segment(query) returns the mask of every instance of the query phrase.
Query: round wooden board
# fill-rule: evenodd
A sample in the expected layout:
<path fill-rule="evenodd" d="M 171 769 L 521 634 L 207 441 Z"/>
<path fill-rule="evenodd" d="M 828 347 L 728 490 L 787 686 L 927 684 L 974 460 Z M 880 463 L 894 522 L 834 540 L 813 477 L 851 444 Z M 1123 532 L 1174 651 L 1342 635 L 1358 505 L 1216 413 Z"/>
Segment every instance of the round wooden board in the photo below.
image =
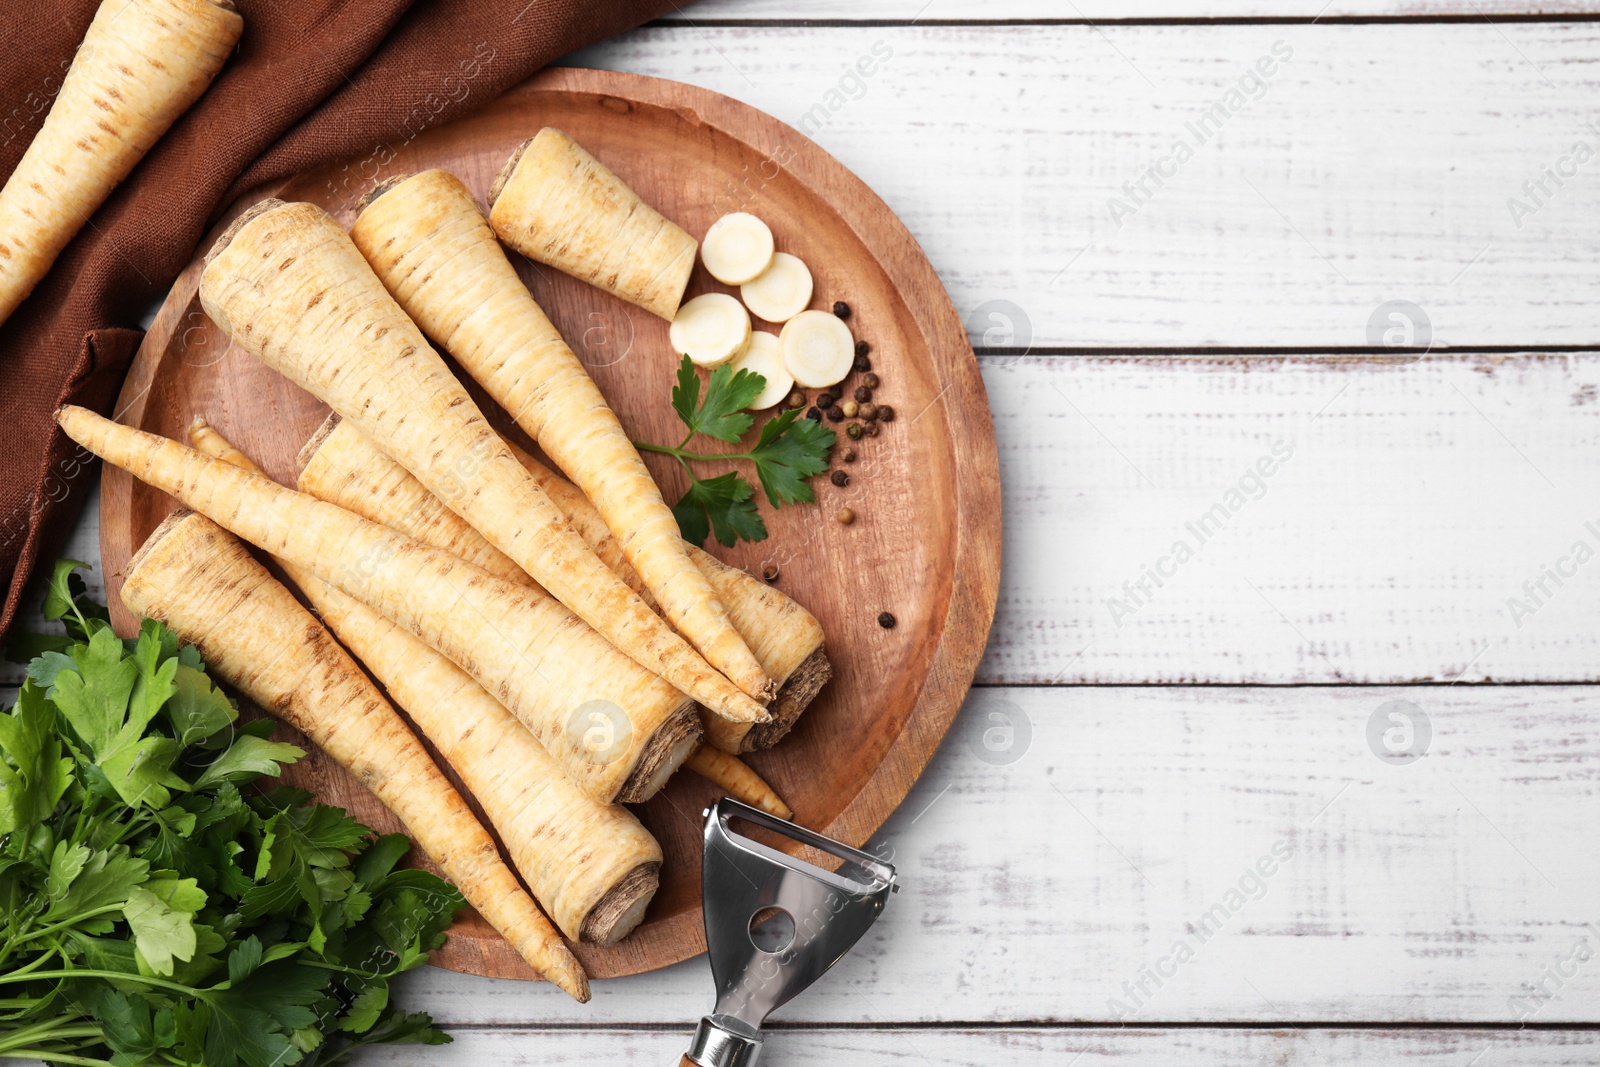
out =
<path fill-rule="evenodd" d="M 814 307 L 849 302 L 853 333 L 871 344 L 878 402 L 893 404 L 899 416 L 876 437 L 859 440 L 848 488 L 813 479 L 820 503 L 774 511 L 761 501 L 770 539 L 729 549 L 707 542 L 721 558 L 756 572 L 768 560 L 781 568 L 780 587 L 815 613 L 825 628 L 836 675 L 781 744 L 748 760 L 794 807 L 799 823 L 855 845 L 864 843 L 908 793 L 960 707 L 985 645 L 997 598 L 1001 537 L 998 459 L 985 391 L 961 321 L 915 240 L 882 201 L 840 164 L 792 128 L 742 103 L 686 84 L 610 72 L 559 68 L 545 72 L 470 117 L 359 161 L 313 171 L 244 199 L 230 216 L 266 194 L 318 203 L 349 225 L 356 201 L 379 179 L 432 167 L 448 168 L 482 198 L 510 150 L 546 124 L 568 132 L 663 213 L 697 236 L 726 211 L 750 210 L 768 221 L 781 248 L 801 256 L 815 273 Z M 180 440 L 195 415 L 203 415 L 275 477 L 292 485 L 295 454 L 327 413 L 320 403 L 228 342 L 199 307 L 199 257 L 175 284 L 136 357 L 117 407 L 121 422 Z M 587 365 L 635 440 L 676 441 L 683 434 L 668 401 L 676 367 L 665 321 L 565 276 L 513 256 L 529 288 Z M 685 772 L 638 812 L 666 850 L 663 884 L 639 930 L 615 947 L 575 946 L 592 977 L 628 976 L 677 962 L 705 950 L 700 903 L 701 810 L 712 797 L 710 785 Z M 137 624 L 120 605 L 121 572 L 130 556 L 176 502 L 108 467 L 102 487 L 102 550 L 114 619 L 125 634 Z M 433 962 L 458 971 L 501 977 L 532 977 L 531 969 L 480 919 L 468 913 Z M 338 767 L 314 752 L 285 776 L 381 830 L 400 829 L 395 819 Z M 670 501 L 686 488 L 675 463 L 648 460 Z M 727 290 L 698 267 L 688 294 Z M 845 505 L 858 515 L 849 527 L 832 518 Z M 898 619 L 892 630 L 877 623 L 884 610 Z"/>

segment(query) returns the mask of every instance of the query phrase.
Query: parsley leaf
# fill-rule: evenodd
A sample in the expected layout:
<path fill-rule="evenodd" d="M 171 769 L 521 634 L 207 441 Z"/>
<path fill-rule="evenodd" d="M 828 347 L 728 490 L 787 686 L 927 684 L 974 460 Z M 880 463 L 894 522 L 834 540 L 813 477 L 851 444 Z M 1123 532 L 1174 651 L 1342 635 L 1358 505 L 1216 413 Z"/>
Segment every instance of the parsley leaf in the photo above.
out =
<path fill-rule="evenodd" d="M 737 470 L 703 480 L 696 475 L 689 462 L 745 460 L 752 462 L 769 503 L 774 507 L 815 500 L 807 479 L 824 471 L 837 434 L 815 421 L 803 418 L 797 409 L 788 410 L 765 422 L 753 447 L 743 453 L 703 454 L 684 447 L 698 434 L 736 444 L 750 429 L 755 419 L 744 411 L 766 385 L 764 377 L 748 370 L 733 371 L 730 364 L 715 369 L 707 380 L 703 400 L 700 380 L 689 357 L 682 357 L 671 404 L 689 432 L 683 443 L 675 447 L 636 442 L 638 449 L 674 456 L 689 477 L 690 488 L 672 509 L 685 539 L 700 546 L 713 532 L 720 543 L 731 547 L 740 539 L 759 542 L 769 535 L 756 506 L 753 487 Z"/>

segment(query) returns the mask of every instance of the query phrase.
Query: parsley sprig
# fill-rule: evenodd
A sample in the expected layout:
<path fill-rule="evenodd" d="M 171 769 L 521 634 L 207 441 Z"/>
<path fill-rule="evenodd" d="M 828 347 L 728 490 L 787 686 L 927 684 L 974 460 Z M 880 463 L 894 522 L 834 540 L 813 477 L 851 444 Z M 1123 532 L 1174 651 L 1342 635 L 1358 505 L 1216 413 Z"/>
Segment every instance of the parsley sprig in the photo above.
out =
<path fill-rule="evenodd" d="M 425 1014 L 409 1014 L 390 1003 L 389 979 L 424 962 L 464 902 L 453 886 L 426 872 L 398 867 L 411 844 L 403 834 L 379 836 L 344 813 L 290 787 L 254 788 L 305 753 L 293 745 L 270 740 L 271 720 L 240 723 L 234 703 L 212 683 L 197 652 L 160 623 L 146 620 L 136 639 L 117 639 L 102 608 L 85 597 L 78 561 L 64 560 L 51 576 L 43 614 L 64 624 L 65 634 L 30 634 L 12 642 L 9 653 L 29 664 L 14 707 L 0 712 L 0 1056 L 96 1067 L 287 1067 L 340 1064 L 356 1047 L 377 1042 L 448 1041 Z"/>
<path fill-rule="evenodd" d="M 756 506 L 753 487 L 737 470 L 708 478 L 699 478 L 689 463 L 746 460 L 753 463 L 768 501 L 774 508 L 816 499 L 807 479 L 825 470 L 836 435 L 816 421 L 802 418 L 800 409 L 790 409 L 764 423 L 753 446 L 739 453 L 703 453 L 686 448 L 698 434 L 728 443 L 738 443 L 754 424 L 754 417 L 745 411 L 766 386 L 763 375 L 725 365 L 712 371 L 701 398 L 701 384 L 692 361 L 684 355 L 672 394 L 672 406 L 689 431 L 677 447 L 637 442 L 638 449 L 674 456 L 689 476 L 690 488 L 672 509 L 685 539 L 699 546 L 713 532 L 720 543 L 731 547 L 738 540 L 761 541 L 769 534 Z"/>

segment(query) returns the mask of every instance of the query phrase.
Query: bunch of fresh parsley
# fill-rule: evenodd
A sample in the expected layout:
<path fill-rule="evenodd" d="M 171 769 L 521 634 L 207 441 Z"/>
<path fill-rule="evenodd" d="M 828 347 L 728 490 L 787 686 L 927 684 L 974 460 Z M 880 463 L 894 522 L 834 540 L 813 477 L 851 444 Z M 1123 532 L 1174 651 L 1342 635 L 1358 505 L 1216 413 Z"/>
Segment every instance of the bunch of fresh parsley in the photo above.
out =
<path fill-rule="evenodd" d="M 745 452 L 709 454 L 689 451 L 685 448 L 698 433 L 728 443 L 737 443 L 751 429 L 755 418 L 744 411 L 766 387 L 764 375 L 724 365 L 715 369 L 707 382 L 703 401 L 694 363 L 684 355 L 672 395 L 672 406 L 689 431 L 677 448 L 638 442 L 639 449 L 676 457 L 689 477 L 690 488 L 672 509 L 685 539 L 700 546 L 712 531 L 721 544 L 732 547 L 738 539 L 761 541 L 769 535 L 755 504 L 753 486 L 736 470 L 706 479 L 698 478 L 688 461 L 748 460 L 753 462 L 766 496 L 773 507 L 816 499 L 807 479 L 825 470 L 836 435 L 815 420 L 802 418 L 800 409 L 789 409 L 762 425 L 756 444 Z"/>
<path fill-rule="evenodd" d="M 197 652 L 159 623 L 146 620 L 136 640 L 117 639 L 103 609 L 85 597 L 76 561 L 61 561 L 51 577 L 44 615 L 64 622 L 65 635 L 26 634 L 11 646 L 31 658 L 16 704 L 0 716 L 0 1056 L 74 1064 L 283 1067 L 341 1062 L 357 1046 L 379 1042 L 444 1042 L 426 1014 L 407 1014 L 389 1003 L 388 979 L 425 961 L 464 902 L 451 885 L 426 872 L 396 867 L 411 845 L 404 835 L 375 836 L 340 809 L 313 803 L 309 794 L 281 786 L 263 792 L 251 786 L 305 753 L 270 738 L 270 719 L 240 724 L 234 703 L 210 681 Z"/>

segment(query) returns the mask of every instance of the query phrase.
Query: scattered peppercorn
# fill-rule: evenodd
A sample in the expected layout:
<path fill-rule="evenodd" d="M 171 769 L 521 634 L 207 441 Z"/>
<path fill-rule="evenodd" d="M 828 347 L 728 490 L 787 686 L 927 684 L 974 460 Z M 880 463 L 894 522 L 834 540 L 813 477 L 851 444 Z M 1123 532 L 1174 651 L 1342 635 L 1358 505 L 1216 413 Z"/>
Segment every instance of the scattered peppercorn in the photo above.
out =
<path fill-rule="evenodd" d="M 858 413 L 861 418 L 868 421 L 876 420 L 878 413 L 878 409 L 876 405 L 869 401 L 858 405 Z"/>
<path fill-rule="evenodd" d="M 878 617 L 878 622 L 881 627 L 887 629 L 893 629 L 896 625 L 897 620 L 892 613 L 886 611 L 880 613 Z"/>
<path fill-rule="evenodd" d="M 840 470 L 835 470 L 830 475 L 830 480 L 832 484 L 838 487 L 846 487 L 849 482 L 849 477 L 846 471 Z"/>
<path fill-rule="evenodd" d="M 856 388 L 854 392 L 854 399 L 858 402 L 869 402 L 872 398 L 872 391 L 870 387 L 863 385 Z"/>
<path fill-rule="evenodd" d="M 843 452 L 841 457 L 844 463 L 854 463 L 857 457 L 856 451 L 852 448 L 846 448 Z"/>
<path fill-rule="evenodd" d="M 845 417 L 852 418 L 856 417 L 859 411 L 859 406 L 857 402 L 853 400 L 848 400 L 840 404 L 839 408 L 843 413 Z"/>
<path fill-rule="evenodd" d="M 864 432 L 867 436 L 874 437 L 878 436 L 881 431 L 881 426 L 879 422 L 874 421 L 867 424 L 864 428 Z"/>
<path fill-rule="evenodd" d="M 791 409 L 796 409 L 806 407 L 806 395 L 801 390 L 796 390 L 791 393 L 787 399 L 787 407 Z"/>
<path fill-rule="evenodd" d="M 836 301 L 833 306 L 833 313 L 842 320 L 846 320 L 850 318 L 851 314 L 851 308 L 846 302 L 840 301 Z"/>
<path fill-rule="evenodd" d="M 865 354 L 861 354 L 861 348 L 858 344 L 858 354 L 855 359 L 853 365 L 853 369 L 857 372 L 865 372 L 870 370 L 872 365 L 870 360 Z M 865 344 L 865 341 L 860 344 Z"/>
<path fill-rule="evenodd" d="M 879 388 L 880 382 L 878 377 L 875 373 L 869 372 L 862 377 L 862 385 L 871 389 Z"/>
<path fill-rule="evenodd" d="M 805 418 L 818 422 L 822 421 L 822 413 L 817 407 L 813 406 L 806 413 Z"/>
<path fill-rule="evenodd" d="M 836 422 L 842 421 L 846 416 L 840 405 L 833 405 L 826 409 L 826 415 L 829 421 Z"/>
<path fill-rule="evenodd" d="M 857 357 L 864 357 L 868 355 L 871 349 L 870 344 L 864 340 L 858 340 L 855 345 L 855 353 Z"/>
<path fill-rule="evenodd" d="M 762 567 L 762 575 L 765 580 L 770 583 L 777 581 L 780 573 L 777 564 L 771 561 L 766 561 Z"/>
<path fill-rule="evenodd" d="M 895 418 L 895 411 L 893 407 L 888 405 L 880 405 L 877 409 L 877 421 L 882 422 L 892 422 Z"/>
<path fill-rule="evenodd" d="M 859 440 L 863 433 L 863 427 L 858 423 L 852 422 L 846 428 L 846 433 L 849 438 L 853 440 Z"/>
<path fill-rule="evenodd" d="M 847 507 L 840 510 L 836 513 L 836 520 L 840 523 L 846 525 L 853 523 L 855 516 L 853 510 Z"/>
<path fill-rule="evenodd" d="M 838 397 L 830 392 L 825 392 L 818 395 L 816 402 L 817 406 L 825 410 L 833 406 L 837 401 Z"/>

